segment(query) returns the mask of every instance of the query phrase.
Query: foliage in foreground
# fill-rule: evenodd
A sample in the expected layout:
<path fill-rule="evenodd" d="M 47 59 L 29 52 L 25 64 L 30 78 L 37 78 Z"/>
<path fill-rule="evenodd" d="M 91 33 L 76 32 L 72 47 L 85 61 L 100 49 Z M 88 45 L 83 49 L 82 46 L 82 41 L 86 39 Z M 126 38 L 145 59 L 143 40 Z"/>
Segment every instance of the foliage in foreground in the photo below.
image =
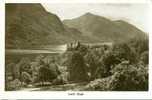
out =
<path fill-rule="evenodd" d="M 44 56 L 42 55 L 38 56 L 34 59 L 24 58 L 20 60 L 17 64 L 11 63 L 6 66 L 6 90 L 14 90 L 19 89 L 24 86 L 25 87 L 31 84 L 37 84 L 46 85 L 46 83 L 50 85 L 59 85 L 69 83 L 73 83 L 88 82 L 88 84 L 80 89 L 78 90 L 109 91 L 144 91 L 148 90 L 148 71 L 149 55 L 148 42 L 148 38 L 144 38 L 146 39 L 130 41 L 123 43 L 115 44 L 111 47 L 106 46 L 92 47 L 87 47 L 84 45 L 79 45 L 79 48 L 71 50 L 66 52 L 62 55 L 53 57 L 51 56 Z"/>
<path fill-rule="evenodd" d="M 100 79 L 96 79 L 96 80 L 92 81 L 87 85 L 83 88 L 79 90 L 99 91 L 147 91 L 148 89 L 148 75 L 147 68 L 149 67 L 141 65 L 136 66 L 130 65 L 125 65 L 121 63 L 122 64 L 117 65 L 114 70 L 114 72 L 111 76 L 104 78 Z"/>
<path fill-rule="evenodd" d="M 86 55 L 84 55 L 84 59 L 85 63 L 88 67 L 87 70 L 88 68 L 87 72 L 90 73 L 90 77 L 89 77 L 91 82 L 83 88 L 79 89 L 82 90 L 92 90 L 117 91 L 147 91 L 148 89 L 148 64 L 149 60 L 148 45 L 148 38 L 146 38 L 142 40 L 136 40 L 133 42 L 127 41 L 129 42 L 124 43 L 116 44 L 108 50 L 103 48 L 94 48 L 87 51 Z M 135 49 L 138 48 L 140 49 Z"/>

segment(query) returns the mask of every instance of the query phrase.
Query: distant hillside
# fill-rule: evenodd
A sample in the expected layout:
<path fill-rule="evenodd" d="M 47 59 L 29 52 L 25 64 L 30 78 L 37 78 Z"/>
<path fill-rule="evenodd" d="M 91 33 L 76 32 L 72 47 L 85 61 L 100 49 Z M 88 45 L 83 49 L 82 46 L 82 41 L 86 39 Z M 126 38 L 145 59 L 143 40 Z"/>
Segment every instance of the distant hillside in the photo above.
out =
<path fill-rule="evenodd" d="M 146 34 L 134 26 L 124 21 L 120 20 L 116 21 L 112 21 L 106 18 L 96 15 L 89 13 L 87 13 L 77 18 L 69 20 L 64 20 L 63 23 L 69 27 L 75 28 L 82 32 L 84 36 L 89 36 L 94 37 L 99 40 L 115 42 L 128 40 L 129 39 L 135 37 L 141 37 Z"/>
<path fill-rule="evenodd" d="M 105 41 L 107 42 L 120 41 L 128 39 L 139 36 L 142 37 L 143 33 L 145 33 L 138 29 L 134 26 L 124 21 L 118 20 L 120 21 L 112 21 L 106 18 L 88 13 L 84 15 L 74 19 L 70 20 L 66 20 L 62 22 L 58 16 L 49 12 L 47 12 L 41 4 L 27 4 L 23 3 L 25 4 L 6 4 L 6 48 L 32 48 L 33 46 L 50 45 L 62 44 L 78 40 L 82 42 L 96 42 L 94 43 L 99 42 Z"/>
<path fill-rule="evenodd" d="M 79 40 L 83 40 L 83 37 L 81 37 L 81 32 L 78 31 L 78 30 L 71 28 L 65 27 L 57 16 L 53 14 L 48 12 L 39 4 L 6 4 L 6 48 L 26 48 L 31 47 L 37 45 L 56 44 L 62 44 L 70 41 Z"/>

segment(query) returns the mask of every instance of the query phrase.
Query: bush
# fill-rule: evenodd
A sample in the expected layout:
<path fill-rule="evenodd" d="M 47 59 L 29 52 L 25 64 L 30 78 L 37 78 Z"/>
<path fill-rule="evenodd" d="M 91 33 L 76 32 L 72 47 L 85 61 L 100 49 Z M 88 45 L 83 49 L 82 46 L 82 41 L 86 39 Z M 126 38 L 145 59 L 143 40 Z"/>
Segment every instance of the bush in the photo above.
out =
<path fill-rule="evenodd" d="M 103 77 L 106 77 L 111 75 L 111 72 L 110 71 L 112 68 L 113 67 L 121 62 L 120 58 L 116 56 L 113 52 L 110 51 L 110 52 L 104 55 L 103 56 L 102 62 L 103 64 L 101 67 L 103 71 L 101 72 L 103 73 L 101 73 Z"/>
<path fill-rule="evenodd" d="M 92 81 L 87 85 L 83 88 L 81 90 L 99 91 L 147 91 L 148 89 L 148 67 L 146 66 L 140 65 L 142 64 L 133 65 L 129 65 L 128 61 L 126 61 L 122 62 L 123 63 L 117 65 L 112 71 L 112 75 L 108 77 L 94 80 L 95 81 Z"/>
<path fill-rule="evenodd" d="M 21 77 L 21 73 L 23 72 L 27 72 L 31 74 L 31 69 L 30 62 L 29 58 L 22 58 L 19 63 L 16 64 L 13 68 L 13 75 L 14 79 L 20 79 Z"/>
<path fill-rule="evenodd" d="M 22 72 L 26 72 L 31 73 L 31 69 L 30 62 L 31 62 L 29 58 L 25 58 L 23 57 L 18 64 L 19 64 L 20 71 L 20 75 Z"/>
<path fill-rule="evenodd" d="M 15 80 L 7 82 L 6 85 L 6 90 L 17 90 L 21 88 L 21 83 L 19 79 L 15 79 Z"/>
<path fill-rule="evenodd" d="M 85 91 L 83 90 L 88 91 L 108 91 L 109 90 L 108 83 L 110 81 L 111 77 L 106 77 L 108 78 L 96 79 L 92 81 L 88 84 L 80 89 L 80 90 Z"/>
<path fill-rule="evenodd" d="M 122 63 L 118 65 L 112 70 L 113 74 L 114 72 L 113 77 L 109 83 L 109 85 L 112 90 L 121 91 L 143 91 L 148 90 L 148 71 L 147 67 L 146 67 L 142 65 L 131 65 L 124 63 Z"/>
<path fill-rule="evenodd" d="M 149 52 L 147 51 L 145 51 L 141 54 L 140 59 L 145 65 L 149 64 Z"/>
<path fill-rule="evenodd" d="M 146 34 L 144 37 L 140 38 L 134 38 L 127 42 L 132 48 L 134 48 L 137 53 L 140 54 L 145 51 L 148 51 L 149 49 L 149 38 Z"/>
<path fill-rule="evenodd" d="M 123 43 L 119 44 L 115 44 L 112 50 L 113 55 L 118 59 L 120 60 L 118 61 L 127 60 L 131 63 L 132 63 L 132 64 L 137 62 L 137 55 L 133 47 L 132 49 L 127 43 Z"/>
<path fill-rule="evenodd" d="M 45 57 L 39 67 L 39 72 L 38 70 L 39 73 L 38 78 L 40 82 L 50 82 L 56 78 L 57 78 L 57 77 L 60 73 L 59 69 L 57 65 L 58 64 L 56 64 L 54 59 L 49 57 Z"/>
<path fill-rule="evenodd" d="M 32 78 L 30 74 L 26 72 L 22 72 L 21 75 L 21 82 L 23 82 L 27 84 L 30 84 L 28 83 L 32 82 Z"/>
<path fill-rule="evenodd" d="M 39 74 L 38 78 L 40 82 L 50 82 L 57 77 L 56 73 L 54 72 L 50 69 L 49 70 L 49 66 L 43 65 L 42 64 L 39 70 Z"/>

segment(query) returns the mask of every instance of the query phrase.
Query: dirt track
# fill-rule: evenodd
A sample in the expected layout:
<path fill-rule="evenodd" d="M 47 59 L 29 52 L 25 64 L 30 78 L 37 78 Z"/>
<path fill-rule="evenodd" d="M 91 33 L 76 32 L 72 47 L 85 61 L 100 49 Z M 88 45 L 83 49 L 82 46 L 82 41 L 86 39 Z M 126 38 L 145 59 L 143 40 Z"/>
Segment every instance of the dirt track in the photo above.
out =
<path fill-rule="evenodd" d="M 68 91 L 72 90 L 75 91 L 80 89 L 86 85 L 86 83 L 75 83 L 71 84 L 57 85 L 47 86 L 37 87 L 33 88 L 35 87 L 29 88 L 23 88 L 19 91 Z"/>

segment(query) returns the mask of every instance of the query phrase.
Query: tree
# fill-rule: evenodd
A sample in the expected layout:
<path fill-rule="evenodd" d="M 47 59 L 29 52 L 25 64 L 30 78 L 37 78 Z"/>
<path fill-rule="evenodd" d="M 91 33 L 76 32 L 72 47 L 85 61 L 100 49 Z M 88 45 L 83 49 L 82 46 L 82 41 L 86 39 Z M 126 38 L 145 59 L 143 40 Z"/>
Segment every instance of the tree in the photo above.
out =
<path fill-rule="evenodd" d="M 109 89 L 119 91 L 144 91 L 148 90 L 148 71 L 147 67 L 146 67 L 142 65 L 131 65 L 126 61 L 122 62 L 123 63 L 117 65 L 112 71 L 113 72 L 113 76 L 109 83 Z"/>
<path fill-rule="evenodd" d="M 121 43 L 119 44 L 115 44 L 112 50 L 112 54 L 113 53 L 116 58 L 117 56 L 117 59 L 122 60 L 129 60 L 131 64 L 132 63 L 136 63 L 137 61 L 137 57 L 136 59 L 137 56 L 135 50 L 134 52 L 134 48 L 133 50 L 127 43 Z"/>
<path fill-rule="evenodd" d="M 15 69 L 19 76 L 18 77 L 19 80 L 21 80 L 22 77 L 22 72 L 27 72 L 28 74 L 32 74 L 31 66 L 30 66 L 30 59 L 26 57 L 23 57 L 18 64 L 16 65 L 17 66 L 17 69 Z M 18 69 L 18 70 L 17 70 Z"/>
<path fill-rule="evenodd" d="M 141 54 L 140 59 L 143 63 L 147 65 L 148 63 L 149 65 L 149 52 L 147 51 L 145 51 Z"/>
<path fill-rule="evenodd" d="M 57 78 L 57 77 L 60 73 L 60 72 L 57 65 L 53 59 L 51 60 L 50 61 L 51 58 L 46 57 L 44 61 L 43 60 L 43 64 L 42 62 L 39 69 L 39 73 L 38 77 L 40 78 L 38 78 L 40 82 L 50 82 Z"/>
<path fill-rule="evenodd" d="M 113 69 L 112 70 L 112 75 L 108 77 L 104 78 L 97 79 L 93 81 L 92 81 L 80 90 L 100 91 L 147 91 L 148 89 L 148 68 L 149 67 L 138 64 L 136 65 L 131 65 L 127 62 L 129 61 L 125 61 L 120 64 L 116 65 L 117 66 Z"/>
<path fill-rule="evenodd" d="M 80 53 L 81 52 L 75 51 L 73 52 L 72 53 L 68 60 L 69 60 L 68 67 L 69 77 L 69 81 L 74 82 L 83 82 L 88 80 L 87 72 L 86 69 L 86 65 L 85 65 L 83 57 Z"/>
<path fill-rule="evenodd" d="M 87 70 L 90 74 L 90 80 L 94 80 L 95 78 L 100 77 L 99 73 L 100 74 L 102 63 L 102 59 L 101 61 L 103 54 L 102 49 L 98 48 L 99 49 L 93 48 L 89 50 L 88 51 L 84 57 L 85 63 L 87 65 L 87 69 L 89 70 Z"/>

